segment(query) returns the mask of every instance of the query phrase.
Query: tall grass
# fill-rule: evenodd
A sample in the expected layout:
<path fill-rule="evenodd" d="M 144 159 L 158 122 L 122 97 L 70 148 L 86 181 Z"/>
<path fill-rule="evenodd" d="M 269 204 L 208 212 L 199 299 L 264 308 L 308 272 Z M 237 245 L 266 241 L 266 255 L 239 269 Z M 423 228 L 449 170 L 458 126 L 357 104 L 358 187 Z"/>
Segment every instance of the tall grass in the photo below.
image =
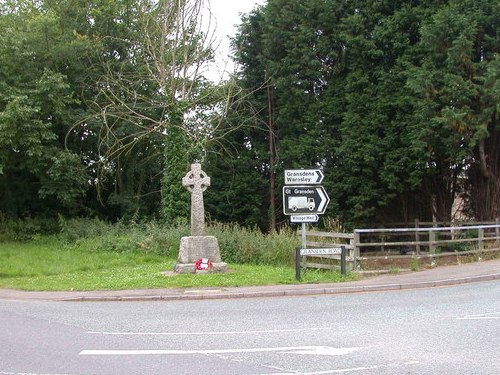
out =
<path fill-rule="evenodd" d="M 159 255 L 169 257 L 175 257 L 178 251 L 181 237 L 189 234 L 189 228 L 185 226 L 166 226 L 156 222 L 140 223 L 124 223 L 120 222 L 112 224 L 96 219 L 92 220 L 84 219 L 76 219 L 68 220 L 60 219 L 60 233 L 56 236 L 65 246 L 76 247 L 82 246 L 89 248 L 93 251 L 108 251 L 121 253 L 128 252 L 134 252 Z"/>
<path fill-rule="evenodd" d="M 273 232 L 266 235 L 257 229 L 250 229 L 239 226 L 235 224 L 212 224 L 208 229 L 208 233 L 218 238 L 221 254 L 224 261 L 232 263 L 257 264 L 270 265 L 292 265 L 294 261 L 295 248 L 300 244 L 295 231 L 290 228 L 285 228 L 279 232 Z"/>
<path fill-rule="evenodd" d="M 0 227 L 0 287 L 34 290 L 77 290 L 220 286 L 262 285 L 295 283 L 293 263 L 294 250 L 300 242 L 292 228 L 286 228 L 279 233 L 265 234 L 256 229 L 243 228 L 234 224 L 209 224 L 206 235 L 213 235 L 218 238 L 222 259 L 228 263 L 231 271 L 224 274 L 182 275 L 167 278 L 160 272 L 174 269 L 181 237 L 189 234 L 189 228 L 185 225 L 167 226 L 159 222 L 137 223 L 109 223 L 96 219 L 60 219 L 49 224 L 41 222 L 36 225 L 25 225 L 21 222 L 5 222 L 5 226 Z M 324 272 L 308 271 L 303 276 L 302 282 L 332 282 L 350 279 L 341 276 L 339 272 Z"/>
<path fill-rule="evenodd" d="M 142 223 L 110 223 L 97 219 L 65 219 L 61 217 L 56 221 L 40 220 L 36 222 L 31 220 L 15 222 L 3 221 L 0 230 L 0 242 L 13 241 L 28 241 L 43 238 L 48 235 L 56 239 L 61 249 L 79 249 L 85 253 L 97 252 L 131 253 L 157 255 L 172 258 L 177 257 L 181 237 L 189 235 L 189 226 L 180 224 L 168 226 L 157 221 Z M 267 265 L 292 265 L 294 261 L 294 250 L 300 243 L 294 230 L 289 227 L 277 232 L 266 234 L 257 229 L 251 229 L 232 224 L 211 223 L 207 229 L 207 235 L 214 235 L 218 240 L 222 259 L 229 263 Z"/>

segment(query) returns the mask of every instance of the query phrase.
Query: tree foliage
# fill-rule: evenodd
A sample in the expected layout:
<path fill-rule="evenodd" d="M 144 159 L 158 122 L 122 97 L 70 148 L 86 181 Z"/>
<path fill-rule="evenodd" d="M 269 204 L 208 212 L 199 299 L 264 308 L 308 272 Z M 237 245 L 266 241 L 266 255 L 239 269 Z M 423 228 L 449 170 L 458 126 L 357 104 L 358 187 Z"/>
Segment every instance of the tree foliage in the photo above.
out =
<path fill-rule="evenodd" d="M 77 51 L 89 47 L 83 43 L 70 43 L 57 15 L 50 11 L 37 6 L 36 2 L 22 1 L 3 4 L 0 19 L 0 126 L 0 210 L 10 216 L 15 217 L 30 214 L 41 214 L 53 211 L 55 205 L 59 205 L 64 210 L 76 210 L 80 205 L 79 199 L 83 197 L 88 187 L 85 168 L 78 154 L 64 148 L 65 135 L 73 121 L 77 118 L 80 101 L 73 91 L 71 81 L 60 68 L 65 61 L 69 66 L 77 58 L 69 57 Z"/>
<path fill-rule="evenodd" d="M 227 93 L 223 90 L 231 85 L 216 87 L 205 78 L 203 69 L 212 58 L 214 38 L 210 24 L 204 24 L 204 0 L 174 0 L 156 1 L 144 0 L 138 2 L 131 28 L 133 32 L 128 40 L 125 52 L 114 59 L 106 61 L 106 71 L 98 83 L 99 91 L 93 103 L 94 111 L 101 120 L 100 129 L 104 172 L 125 170 L 129 166 L 122 164 L 117 168 L 119 160 L 130 154 L 155 152 L 159 167 L 163 174 L 161 186 L 164 219 L 173 224 L 177 218 L 187 219 L 189 215 L 188 195 L 180 183 L 182 177 L 189 169 L 189 165 L 196 160 L 203 161 L 209 144 L 221 137 L 216 121 L 209 121 L 222 110 Z"/>
<path fill-rule="evenodd" d="M 465 203 L 468 216 L 482 221 L 500 216 L 500 88 L 499 3 L 485 0 L 362 1 L 328 0 L 270 0 L 243 17 L 232 47 L 240 70 L 229 80 L 216 85 L 205 78 L 207 64 L 212 58 L 216 44 L 203 0 L 89 0 L 76 2 L 67 0 L 11 0 L 0 3 L 0 216 L 98 215 L 113 219 L 162 215 L 169 223 L 188 217 L 189 197 L 180 180 L 194 160 L 203 161 L 203 168 L 212 179 L 212 186 L 206 193 L 207 211 L 212 219 L 273 230 L 287 221 L 282 212 L 281 189 L 284 169 L 321 168 L 325 174 L 324 185 L 332 200 L 326 214 L 350 226 L 418 219 L 445 221 L 452 219 L 454 202 L 460 197 Z"/>
<path fill-rule="evenodd" d="M 422 39 L 420 43 L 422 56 L 417 65 L 409 71 L 408 85 L 417 95 L 416 103 L 421 119 L 419 126 L 413 133 L 414 140 L 424 147 L 421 151 L 427 158 L 428 189 L 432 191 L 435 214 L 438 219 L 445 220 L 450 218 L 453 201 L 460 193 L 469 198 L 468 203 L 471 214 L 478 219 L 495 218 L 499 213 L 498 202 L 500 198 L 498 184 L 499 173 L 498 152 L 493 148 L 498 141 L 499 122 L 497 117 L 499 76 L 498 63 L 499 42 L 494 36 L 498 27 L 499 6 L 496 2 L 456 0 L 438 9 L 421 28 Z"/>
<path fill-rule="evenodd" d="M 261 133 L 249 132 L 253 152 L 259 149 L 260 160 L 269 160 L 268 136 L 265 129 L 273 121 L 277 160 L 273 167 L 266 163 L 261 175 L 269 181 L 269 170 L 281 175 L 285 168 L 324 168 L 325 184 L 333 199 L 328 213 L 341 217 L 344 222 L 359 225 L 369 222 L 427 220 L 451 220 L 453 200 L 460 194 L 468 198 L 469 207 L 480 204 L 482 197 L 469 195 L 477 189 L 488 193 L 484 203 L 499 202 L 497 181 L 492 173 L 499 156 L 491 149 L 497 141 L 496 96 L 498 47 L 496 33 L 498 26 L 498 5 L 489 2 L 455 1 L 384 1 L 370 2 L 270 0 L 265 7 L 256 10 L 244 20 L 235 42 L 237 59 L 242 65 L 241 82 L 250 94 L 253 108 L 257 111 Z M 499 212 L 494 210 L 481 213 L 472 209 L 474 217 L 493 219 Z M 248 153 L 248 142 L 243 136 L 242 153 Z M 483 181 L 470 179 L 471 174 L 483 176 Z M 279 197 L 263 197 L 268 201 Z"/>

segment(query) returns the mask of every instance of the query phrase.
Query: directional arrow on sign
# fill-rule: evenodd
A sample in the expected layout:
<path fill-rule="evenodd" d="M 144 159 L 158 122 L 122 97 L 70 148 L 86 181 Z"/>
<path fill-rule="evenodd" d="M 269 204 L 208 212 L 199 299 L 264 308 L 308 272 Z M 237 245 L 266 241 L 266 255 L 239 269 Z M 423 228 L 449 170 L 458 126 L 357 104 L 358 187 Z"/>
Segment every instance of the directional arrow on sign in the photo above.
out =
<path fill-rule="evenodd" d="M 326 207 L 329 202 L 329 198 L 326 192 L 322 186 L 316 189 L 320 197 L 320 201 L 317 209 L 319 213 L 324 213 L 324 212 L 326 209 Z"/>

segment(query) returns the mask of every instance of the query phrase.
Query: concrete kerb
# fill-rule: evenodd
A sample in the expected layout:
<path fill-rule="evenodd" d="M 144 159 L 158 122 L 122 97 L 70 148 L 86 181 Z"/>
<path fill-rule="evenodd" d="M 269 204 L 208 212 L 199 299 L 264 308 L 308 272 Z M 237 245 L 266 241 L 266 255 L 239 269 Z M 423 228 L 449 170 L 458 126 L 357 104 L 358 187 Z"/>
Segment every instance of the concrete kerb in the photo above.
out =
<path fill-rule="evenodd" d="M 17 300 L 82 302 L 141 301 L 175 301 L 198 300 L 257 298 L 316 295 L 327 295 L 405 290 L 449 286 L 479 282 L 500 280 L 500 263 L 496 262 L 482 273 L 470 274 L 464 273 L 461 277 L 449 278 L 450 273 L 444 273 L 440 279 L 437 275 L 426 280 L 423 274 L 415 273 L 408 274 L 394 279 L 386 278 L 379 280 L 370 278 L 343 284 L 287 285 L 268 286 L 258 287 L 211 288 L 195 290 L 177 289 L 167 289 L 102 292 L 25 292 L 13 290 L 0 290 L 0 300 Z"/>
<path fill-rule="evenodd" d="M 75 298 L 62 298 L 58 301 L 77 301 L 84 302 L 99 301 L 103 302 L 108 301 L 171 301 L 194 300 L 231 299 L 282 297 L 287 296 L 327 295 L 376 292 L 386 291 L 407 290 L 467 284 L 467 283 L 500 280 L 500 273 L 498 274 L 486 275 L 482 276 L 439 280 L 435 281 L 416 282 L 400 284 L 387 284 L 356 286 L 321 287 L 319 284 L 317 288 L 304 288 L 280 290 L 243 291 L 237 292 L 233 291 L 213 293 L 204 293 L 200 291 L 196 293 L 182 294 L 175 294 L 159 296 L 117 296 L 113 297 L 107 296 L 103 297 L 95 296 L 91 296 Z"/>

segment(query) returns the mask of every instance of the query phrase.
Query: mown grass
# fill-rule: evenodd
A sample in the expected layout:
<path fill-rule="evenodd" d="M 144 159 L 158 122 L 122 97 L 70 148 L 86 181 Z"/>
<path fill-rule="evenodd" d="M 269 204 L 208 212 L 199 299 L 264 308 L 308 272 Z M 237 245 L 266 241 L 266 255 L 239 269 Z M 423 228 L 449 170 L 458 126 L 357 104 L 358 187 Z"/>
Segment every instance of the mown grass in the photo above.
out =
<path fill-rule="evenodd" d="M 229 263 L 229 272 L 222 274 L 193 274 L 164 276 L 161 272 L 172 270 L 175 263 L 175 258 L 138 249 L 131 251 L 118 251 L 95 247 L 95 239 L 82 240 L 70 245 L 53 236 L 27 242 L 0 242 L 0 287 L 27 290 L 49 291 L 66 290 L 111 290 L 161 288 L 214 287 L 255 285 L 296 284 L 294 268 L 290 265 L 248 264 Z M 351 280 L 352 276 L 342 277 L 338 271 L 315 271 L 309 270 L 302 275 L 302 283 L 312 283 L 335 282 Z"/>

